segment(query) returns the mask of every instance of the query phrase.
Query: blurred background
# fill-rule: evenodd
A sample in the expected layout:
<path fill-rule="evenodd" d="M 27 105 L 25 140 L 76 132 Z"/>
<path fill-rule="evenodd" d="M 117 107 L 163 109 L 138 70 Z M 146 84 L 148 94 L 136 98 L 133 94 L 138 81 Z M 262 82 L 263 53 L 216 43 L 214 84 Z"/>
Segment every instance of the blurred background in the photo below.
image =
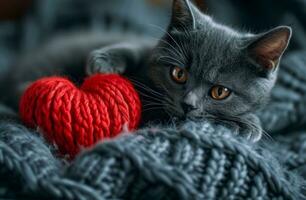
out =
<path fill-rule="evenodd" d="M 163 32 L 155 26 L 166 28 L 171 14 L 171 0 L 92 0 L 88 1 L 84 0 L 0 0 L 0 69 L 5 70 L 17 59 L 19 55 L 32 50 L 49 41 L 57 35 L 69 32 L 85 31 L 92 32 L 102 32 L 111 34 L 115 32 L 125 32 L 133 34 L 146 35 L 157 37 Z M 290 47 L 290 51 L 306 49 L 306 0 L 200 0 L 193 1 L 204 11 L 215 18 L 218 21 L 242 30 L 257 32 L 263 31 L 278 25 L 288 25 L 293 27 L 294 32 L 294 36 Z"/>

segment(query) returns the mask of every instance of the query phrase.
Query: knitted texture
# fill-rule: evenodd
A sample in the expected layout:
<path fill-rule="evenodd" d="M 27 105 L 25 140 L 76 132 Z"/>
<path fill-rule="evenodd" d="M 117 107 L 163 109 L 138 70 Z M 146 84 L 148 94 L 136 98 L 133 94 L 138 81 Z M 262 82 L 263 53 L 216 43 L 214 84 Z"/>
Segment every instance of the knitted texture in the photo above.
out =
<path fill-rule="evenodd" d="M 13 197 L 26 195 L 32 198 L 36 197 L 52 199 L 290 199 L 305 199 L 301 191 L 303 182 L 291 171 L 279 165 L 272 151 L 268 151 L 265 147 L 256 146 L 232 136 L 229 130 L 221 126 L 213 125 L 207 122 L 199 123 L 188 122 L 178 129 L 170 128 L 149 128 L 141 130 L 133 134 L 125 134 L 114 140 L 99 144 L 92 149 L 84 152 L 76 158 L 74 162 L 70 164 L 59 163 L 46 147 L 43 140 L 19 125 L 13 124 L 0 125 L 0 164 L 1 168 L 0 175 L 1 179 L 14 183 L 5 183 L 8 189 L 1 195 Z M 14 179 L 5 179 L 14 175 Z"/>
<path fill-rule="evenodd" d="M 62 154 L 68 154 L 73 157 L 78 153 L 81 147 L 89 147 L 101 140 L 114 137 L 120 133 L 125 126 L 130 130 L 135 129 L 138 125 L 140 119 L 141 105 L 138 95 L 131 83 L 118 75 L 106 75 L 98 74 L 91 77 L 87 78 L 79 89 L 67 79 L 58 77 L 43 78 L 33 83 L 25 92 L 20 103 L 20 111 L 21 117 L 25 124 L 32 128 L 38 127 L 50 143 L 55 143 Z"/>

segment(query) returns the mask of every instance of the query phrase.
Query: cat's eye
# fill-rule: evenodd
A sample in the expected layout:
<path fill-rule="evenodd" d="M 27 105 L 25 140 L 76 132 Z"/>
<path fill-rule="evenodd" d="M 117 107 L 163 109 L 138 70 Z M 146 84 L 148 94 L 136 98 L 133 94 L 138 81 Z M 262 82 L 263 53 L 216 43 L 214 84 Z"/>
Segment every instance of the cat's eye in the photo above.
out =
<path fill-rule="evenodd" d="M 180 84 L 182 84 L 186 83 L 186 82 L 188 78 L 188 72 L 183 68 L 175 66 L 171 68 L 170 73 L 171 76 L 174 81 Z"/>
<path fill-rule="evenodd" d="M 212 87 L 210 91 L 210 95 L 213 99 L 218 100 L 223 100 L 227 98 L 231 95 L 231 90 L 223 86 L 219 85 L 216 85 Z"/>

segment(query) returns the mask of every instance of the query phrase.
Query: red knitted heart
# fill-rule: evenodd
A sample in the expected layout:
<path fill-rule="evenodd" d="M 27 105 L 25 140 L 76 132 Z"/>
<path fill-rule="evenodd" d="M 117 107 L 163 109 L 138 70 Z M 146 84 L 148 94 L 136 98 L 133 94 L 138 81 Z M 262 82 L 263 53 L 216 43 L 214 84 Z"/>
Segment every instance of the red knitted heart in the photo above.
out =
<path fill-rule="evenodd" d="M 141 103 L 138 95 L 131 83 L 118 75 L 106 75 L 98 74 L 86 79 L 81 87 L 77 88 L 75 85 L 65 78 L 57 77 L 44 78 L 37 81 L 28 88 L 21 99 L 20 106 L 20 112 L 23 122 L 30 127 L 34 128 L 38 127 L 42 132 L 48 141 L 56 144 L 62 154 L 69 154 L 72 158 L 78 153 L 81 147 L 88 147 L 105 138 L 112 138 L 120 133 L 125 125 L 131 130 L 136 128 L 139 123 L 141 112 Z"/>

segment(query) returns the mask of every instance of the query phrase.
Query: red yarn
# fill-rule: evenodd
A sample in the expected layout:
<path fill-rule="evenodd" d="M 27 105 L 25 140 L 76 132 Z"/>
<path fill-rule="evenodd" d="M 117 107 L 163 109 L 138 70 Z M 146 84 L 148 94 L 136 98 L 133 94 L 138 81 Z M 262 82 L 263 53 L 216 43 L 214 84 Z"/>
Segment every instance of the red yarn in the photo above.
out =
<path fill-rule="evenodd" d="M 131 130 L 137 128 L 140 120 L 141 110 L 141 103 L 138 95 L 131 83 L 126 79 L 117 75 L 108 75 L 98 74 L 86 79 L 81 87 L 77 88 L 75 85 L 65 78 L 57 77 L 43 78 L 33 83 L 25 92 L 20 103 L 20 115 L 25 124 L 33 128 L 39 127 L 48 141 L 56 144 L 62 154 L 69 154 L 72 158 L 79 152 L 81 147 L 88 147 L 103 139 L 114 137 L 120 133 L 125 125 Z"/>

